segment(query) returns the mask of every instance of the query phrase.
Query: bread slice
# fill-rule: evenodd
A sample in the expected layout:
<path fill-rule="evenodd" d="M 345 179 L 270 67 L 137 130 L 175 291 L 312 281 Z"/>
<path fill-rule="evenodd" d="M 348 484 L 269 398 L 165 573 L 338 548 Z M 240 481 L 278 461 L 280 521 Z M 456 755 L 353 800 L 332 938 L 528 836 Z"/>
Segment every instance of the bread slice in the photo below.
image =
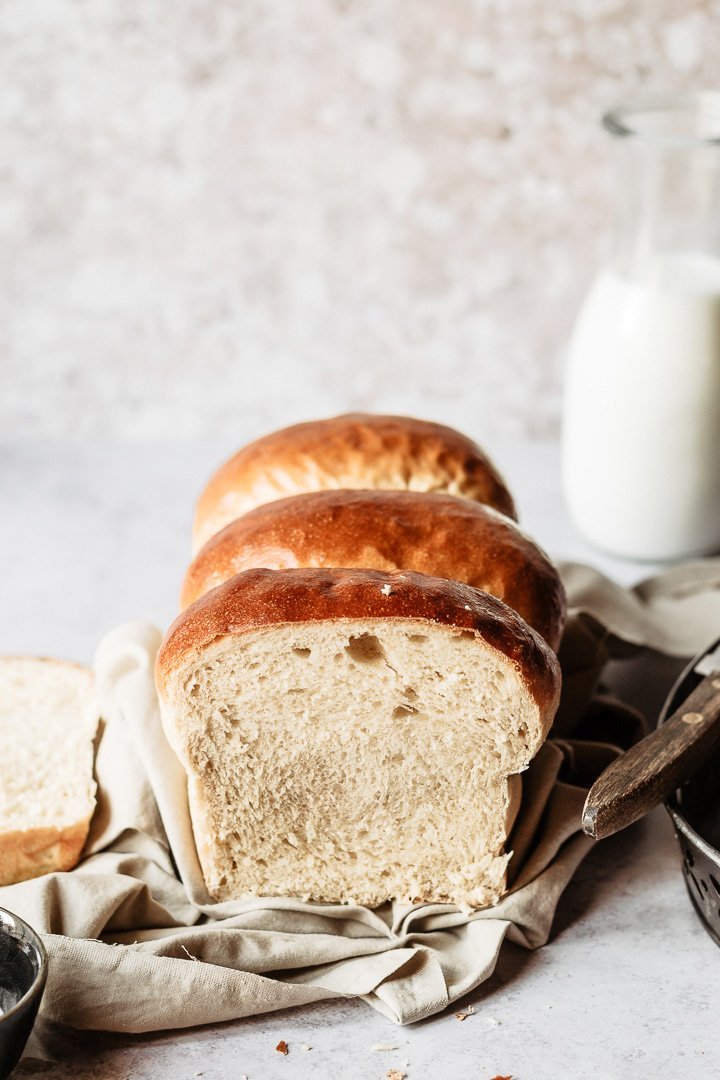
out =
<path fill-rule="evenodd" d="M 99 719 L 94 701 L 92 672 L 78 665 L 60 660 L 26 657 L 0 657 L 0 885 L 7 885 L 55 871 L 68 870 L 77 863 L 86 838 L 95 804 L 95 783 L 93 779 L 93 742 Z"/>
<path fill-rule="evenodd" d="M 200 859 L 208 889 L 219 901 L 250 895 L 283 895 L 374 906 L 392 898 L 482 906 L 497 900 L 505 888 L 506 840 L 514 793 L 508 777 L 524 769 L 547 735 L 559 697 L 560 675 L 554 652 L 517 614 L 500 601 L 465 585 L 418 574 L 349 569 L 258 570 L 240 573 L 190 606 L 172 625 L 157 657 L 156 676 L 165 731 L 189 775 L 190 806 Z"/>
<path fill-rule="evenodd" d="M 338 567 L 413 571 L 464 582 L 502 599 L 542 635 L 554 650 L 559 646 L 566 610 L 564 587 L 550 559 L 511 519 L 480 503 L 437 492 L 331 490 L 298 495 L 260 506 L 228 525 L 207 542 L 191 563 L 184 581 L 181 600 L 182 607 L 237 573 L 250 568 Z"/>
<path fill-rule="evenodd" d="M 487 504 L 514 518 L 514 503 L 505 483 L 490 459 L 473 441 L 450 427 L 414 418 L 357 413 L 295 425 L 270 434 L 244 447 L 217 470 L 198 499 L 193 530 L 193 549 L 195 553 L 212 535 L 252 508 L 288 496 L 319 490 L 346 489 L 441 491 Z"/>

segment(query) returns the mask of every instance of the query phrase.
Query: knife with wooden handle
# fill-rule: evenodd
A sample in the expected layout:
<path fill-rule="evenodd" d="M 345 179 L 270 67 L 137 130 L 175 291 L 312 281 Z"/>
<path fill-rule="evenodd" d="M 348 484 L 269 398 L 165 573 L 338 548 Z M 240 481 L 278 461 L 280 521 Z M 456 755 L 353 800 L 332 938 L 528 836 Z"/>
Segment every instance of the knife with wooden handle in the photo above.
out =
<path fill-rule="evenodd" d="M 720 743 L 720 643 L 712 652 L 702 657 L 693 670 L 704 678 L 678 710 L 663 724 L 614 761 L 600 776 L 588 794 L 583 812 L 582 825 L 584 832 L 595 839 L 601 839 L 621 830 L 640 818 L 690 778 Z"/>

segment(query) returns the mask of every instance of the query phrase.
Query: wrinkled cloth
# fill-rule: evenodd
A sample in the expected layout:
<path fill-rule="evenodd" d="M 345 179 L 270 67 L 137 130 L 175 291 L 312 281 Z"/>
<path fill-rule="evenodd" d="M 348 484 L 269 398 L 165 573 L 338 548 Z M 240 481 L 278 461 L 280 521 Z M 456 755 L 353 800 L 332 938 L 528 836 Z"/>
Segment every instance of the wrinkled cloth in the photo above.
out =
<path fill-rule="evenodd" d="M 407 1024 L 439 1012 L 491 976 L 504 940 L 533 950 L 547 941 L 559 897 L 592 843 L 579 829 L 587 789 L 605 766 L 641 733 L 637 713 L 596 692 L 606 661 L 650 649 L 675 657 L 693 655 L 720 634 L 720 558 L 681 566 L 627 591 L 586 566 L 566 563 L 561 569 L 568 592 L 570 615 L 560 654 L 564 678 L 563 698 L 554 731 L 523 776 L 522 805 L 510 839 L 509 891 L 496 906 L 468 913 L 452 905 L 394 903 L 372 910 L 357 906 L 310 903 L 285 897 L 216 904 L 205 890 L 190 822 L 184 771 L 168 744 L 161 725 L 153 678 L 153 661 L 162 635 L 148 624 L 126 624 L 109 633 L 96 651 L 95 670 L 104 726 L 97 750 L 98 803 L 82 860 L 76 869 L 0 889 L 0 905 L 18 913 L 42 933 L 51 960 L 42 1011 L 43 1018 L 81 1028 L 141 1032 L 213 1023 L 339 996 L 361 998 L 397 1024 Z M 589 720 L 593 738 L 582 737 Z"/>

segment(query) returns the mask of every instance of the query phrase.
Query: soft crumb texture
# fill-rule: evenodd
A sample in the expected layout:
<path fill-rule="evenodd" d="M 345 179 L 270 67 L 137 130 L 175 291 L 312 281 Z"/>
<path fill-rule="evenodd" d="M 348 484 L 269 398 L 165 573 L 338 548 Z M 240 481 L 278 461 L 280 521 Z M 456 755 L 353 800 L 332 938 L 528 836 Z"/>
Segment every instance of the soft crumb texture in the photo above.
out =
<path fill-rule="evenodd" d="M 422 620 L 340 620 L 270 626 L 221 639 L 165 676 L 163 714 L 167 734 L 189 773 L 190 804 L 201 861 L 209 891 L 220 901 L 247 895 L 284 895 L 375 906 L 390 898 L 457 903 L 477 907 L 496 902 L 504 890 L 507 855 L 504 846 L 514 806 L 508 776 L 524 768 L 541 740 L 539 710 L 510 659 L 471 632 Z"/>
<path fill-rule="evenodd" d="M 35 658 L 0 657 L 0 885 L 6 885 L 54 871 L 69 869 L 77 862 L 86 837 L 95 803 L 95 784 L 93 780 L 93 740 L 98 722 L 93 693 L 92 674 L 86 669 L 63 661 Z"/>

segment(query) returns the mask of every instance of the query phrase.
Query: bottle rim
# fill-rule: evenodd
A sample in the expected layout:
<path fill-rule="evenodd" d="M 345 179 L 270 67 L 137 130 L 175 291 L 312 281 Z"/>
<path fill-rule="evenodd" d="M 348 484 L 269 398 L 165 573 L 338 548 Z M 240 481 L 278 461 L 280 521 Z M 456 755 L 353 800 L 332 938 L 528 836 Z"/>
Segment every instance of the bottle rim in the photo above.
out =
<path fill-rule="evenodd" d="M 692 93 L 646 97 L 631 99 L 607 111 L 602 117 L 602 124 L 609 133 L 620 138 L 666 148 L 720 147 L 720 91 L 704 90 Z"/>

